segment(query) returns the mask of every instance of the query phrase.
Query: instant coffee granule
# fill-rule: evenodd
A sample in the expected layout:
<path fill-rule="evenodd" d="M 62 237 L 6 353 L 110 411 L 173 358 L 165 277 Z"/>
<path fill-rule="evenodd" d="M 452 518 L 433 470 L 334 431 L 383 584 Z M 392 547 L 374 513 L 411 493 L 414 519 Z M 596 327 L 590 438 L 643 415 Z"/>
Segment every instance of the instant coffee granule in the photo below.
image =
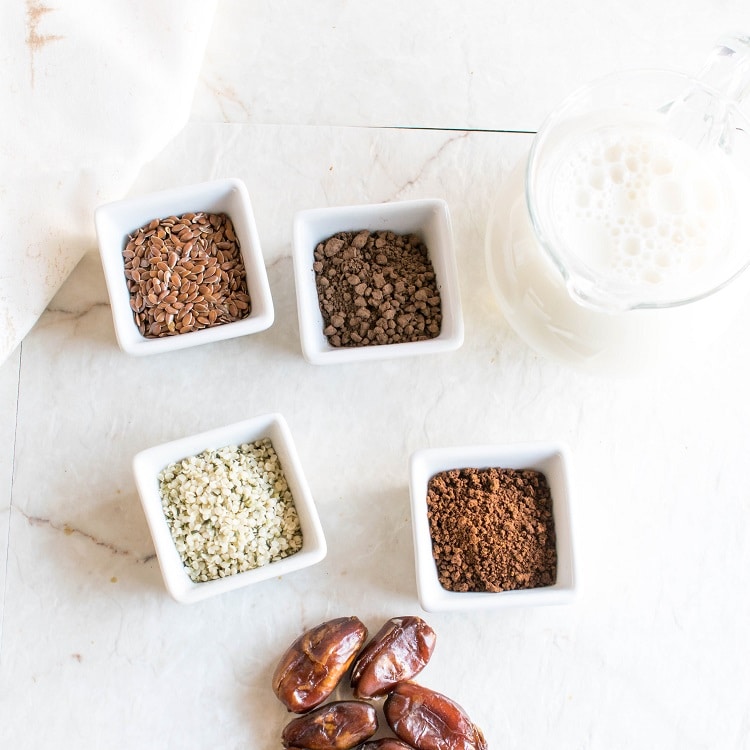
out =
<path fill-rule="evenodd" d="M 467 468 L 437 473 L 428 483 L 427 504 L 433 554 L 442 588 L 456 592 L 479 591 L 496 592 L 553 585 L 556 581 L 557 567 L 556 542 L 550 489 L 544 473 L 530 469 L 519 470 L 496 468 L 482 469 Z"/>
<path fill-rule="evenodd" d="M 417 235 L 400 235 L 390 231 L 339 232 L 318 244 L 314 253 L 314 268 L 319 304 L 324 323 L 324 333 L 332 347 L 353 347 L 421 341 L 437 337 L 441 329 L 441 299 L 427 247 Z"/>
<path fill-rule="evenodd" d="M 251 302 L 248 291 L 244 264 L 231 218 L 225 214 L 198 212 L 152 220 L 132 233 L 123 251 L 125 275 L 135 322 L 144 338 L 156 338 L 189 332 L 243 319 L 251 313 Z"/>

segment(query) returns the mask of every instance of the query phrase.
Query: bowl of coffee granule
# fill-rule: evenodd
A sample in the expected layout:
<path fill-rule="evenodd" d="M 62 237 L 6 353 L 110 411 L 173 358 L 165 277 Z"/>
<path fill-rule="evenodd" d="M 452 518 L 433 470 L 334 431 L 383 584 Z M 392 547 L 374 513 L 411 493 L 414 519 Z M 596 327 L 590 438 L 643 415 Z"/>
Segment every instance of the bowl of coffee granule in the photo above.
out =
<path fill-rule="evenodd" d="M 273 325 L 274 313 L 270 289 L 250 200 L 244 183 L 238 179 L 228 178 L 137 196 L 99 206 L 95 213 L 95 224 L 117 340 L 121 350 L 134 355 L 154 354 L 259 332 Z"/>
<path fill-rule="evenodd" d="M 570 512 L 569 461 L 567 448 L 561 444 L 530 443 L 523 444 L 427 449 L 414 452 L 410 462 L 410 487 L 414 549 L 418 594 L 421 605 L 427 611 L 490 609 L 516 605 L 562 604 L 572 600 L 576 588 Z"/>
<path fill-rule="evenodd" d="M 463 323 L 450 217 L 447 204 L 437 198 L 387 203 L 313 209 L 297 212 L 294 221 L 294 266 L 300 335 L 303 354 L 313 365 L 390 358 L 455 350 L 463 343 Z"/>

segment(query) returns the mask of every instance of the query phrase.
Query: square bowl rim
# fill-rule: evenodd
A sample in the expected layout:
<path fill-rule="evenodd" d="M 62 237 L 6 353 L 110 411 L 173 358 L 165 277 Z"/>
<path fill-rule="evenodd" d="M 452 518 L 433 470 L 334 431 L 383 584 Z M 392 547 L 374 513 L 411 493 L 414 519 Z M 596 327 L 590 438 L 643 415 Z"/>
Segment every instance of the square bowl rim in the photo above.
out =
<path fill-rule="evenodd" d="M 299 330 L 303 356 L 311 364 L 319 365 L 381 360 L 454 351 L 464 343 L 464 325 L 450 209 L 446 201 L 440 198 L 419 198 L 402 200 L 310 208 L 297 211 L 294 216 L 292 249 Z M 312 254 L 316 243 L 338 232 L 364 230 L 373 231 L 418 232 L 428 225 L 439 241 L 427 246 L 437 275 L 441 295 L 443 322 L 438 337 L 422 341 L 354 347 L 332 347 L 325 340 L 312 267 Z M 408 216 L 420 218 L 418 222 L 412 217 L 411 229 L 392 229 L 393 220 L 405 221 Z M 327 223 L 335 221 L 336 228 Z"/>
<path fill-rule="evenodd" d="M 303 569 L 322 561 L 327 553 L 327 546 L 317 507 L 308 485 L 288 424 L 279 412 L 271 412 L 185 436 L 141 450 L 133 457 L 132 468 L 141 505 L 150 530 L 163 580 L 169 594 L 179 603 L 191 603 Z M 157 478 L 159 472 L 171 463 L 207 450 L 256 441 L 265 437 L 270 439 L 280 461 L 297 509 L 303 531 L 303 548 L 294 554 L 251 570 L 204 582 L 193 582 L 187 573 L 175 546 L 162 508 Z"/>
<path fill-rule="evenodd" d="M 570 450 L 566 443 L 557 441 L 528 441 L 417 449 L 411 455 L 409 461 L 409 482 L 413 545 L 418 597 L 422 608 L 431 612 L 482 610 L 492 610 L 515 606 L 534 606 L 572 603 L 578 595 L 578 584 L 572 528 Z M 427 517 L 427 484 L 430 478 L 441 471 L 468 468 L 506 468 L 511 469 L 534 468 L 538 469 L 551 462 L 559 463 L 559 476 L 551 477 L 545 472 L 552 494 L 558 564 L 558 580 L 551 586 L 495 592 L 453 592 L 443 588 L 439 583 L 432 553 L 432 544 Z"/>
<path fill-rule="evenodd" d="M 135 356 L 151 355 L 261 332 L 272 326 L 274 319 L 273 302 L 256 221 L 246 185 L 240 178 L 229 177 L 168 188 L 130 196 L 98 205 L 93 212 L 99 253 L 103 268 L 117 342 L 121 350 Z M 233 211 L 226 210 L 240 239 L 240 251 L 243 261 L 252 305 L 250 315 L 240 320 L 183 334 L 154 338 L 142 337 L 134 322 L 125 283 L 122 251 L 124 239 L 150 219 L 201 211 L 211 211 L 204 204 L 230 202 L 237 204 Z"/>

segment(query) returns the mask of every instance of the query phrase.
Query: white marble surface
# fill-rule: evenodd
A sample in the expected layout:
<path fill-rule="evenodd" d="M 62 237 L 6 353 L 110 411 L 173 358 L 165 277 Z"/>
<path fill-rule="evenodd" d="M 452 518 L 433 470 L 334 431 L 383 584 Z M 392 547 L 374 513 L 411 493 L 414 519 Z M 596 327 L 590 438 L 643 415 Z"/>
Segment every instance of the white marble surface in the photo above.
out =
<path fill-rule="evenodd" d="M 0 659 L 0 748 L 274 748 L 287 716 L 268 686 L 277 655 L 300 630 L 335 615 L 358 614 L 373 631 L 389 616 L 421 613 L 416 597 L 407 486 L 407 457 L 419 447 L 556 438 L 568 442 L 574 458 L 574 519 L 581 588 L 575 605 L 484 614 L 424 615 L 438 632 L 437 650 L 421 681 L 456 698 L 482 727 L 492 748 L 748 750 L 750 744 L 750 654 L 748 647 L 750 544 L 746 453 L 750 438 L 750 344 L 744 320 L 693 360 L 646 380 L 601 380 L 540 359 L 511 332 L 499 315 L 484 274 L 483 233 L 493 189 L 531 142 L 527 134 L 467 132 L 461 128 L 534 129 L 543 108 L 525 98 L 536 87 L 552 91 L 615 63 L 667 62 L 671 48 L 680 63 L 700 62 L 702 36 L 748 21 L 739 4 L 588 4 L 568 17 L 556 3 L 464 5 L 452 24 L 390 3 L 372 21 L 350 3 L 329 1 L 303 19 L 303 3 L 221 3 L 191 123 L 139 177 L 134 192 L 229 174 L 246 180 L 253 202 L 276 307 L 276 323 L 263 334 L 136 361 L 117 350 L 99 257 L 92 247 L 29 335 L 0 369 L 0 581 L 2 585 Z M 315 568 L 192 606 L 175 604 L 165 592 L 130 471 L 131 456 L 142 447 L 268 411 L 280 411 L 289 422 L 328 538 L 329 556 Z M 372 364 L 313 367 L 300 356 L 290 253 L 293 211 L 320 205 L 429 196 L 447 199 L 453 218 L 466 326 L 466 343 L 456 353 Z M 460 90 L 467 66 L 490 87 L 493 46 L 529 51 L 541 35 L 558 53 L 503 61 L 501 78 L 512 107 L 488 106 L 483 95 L 456 110 L 442 93 Z M 423 108 L 423 93 L 393 55 L 409 46 L 434 60 L 434 109 Z M 377 100 L 353 100 L 376 36 L 388 37 L 386 61 L 368 74 L 382 85 Z M 340 65 L 334 66 L 334 38 L 322 46 L 320 68 L 308 50 L 333 19 L 344 31 Z M 338 91 L 333 109 L 311 92 L 321 75 Z M 252 39 L 244 48 L 217 32 L 245 28 Z M 448 61 L 423 29 L 453 41 Z M 232 108 L 215 86 L 220 77 L 236 92 Z M 356 35 L 366 48 L 351 62 Z M 458 131 L 425 130 L 419 126 L 458 127 Z M 667 36 L 667 19 L 683 32 Z"/>
<path fill-rule="evenodd" d="M 304 0 L 259 1 L 223 0 L 217 14 L 193 105 L 193 118 L 251 123 L 500 129 L 535 131 L 548 111 L 563 95 L 594 77 L 625 68 L 656 66 L 695 73 L 702 65 L 708 49 L 718 35 L 746 27 L 750 13 L 742 0 L 724 0 L 718 4 L 699 0 L 580 0 L 574 4 L 539 0 L 508 2 L 473 0 L 464 3 L 391 0 L 356 2 L 332 0 L 316 4 L 315 13 Z"/>

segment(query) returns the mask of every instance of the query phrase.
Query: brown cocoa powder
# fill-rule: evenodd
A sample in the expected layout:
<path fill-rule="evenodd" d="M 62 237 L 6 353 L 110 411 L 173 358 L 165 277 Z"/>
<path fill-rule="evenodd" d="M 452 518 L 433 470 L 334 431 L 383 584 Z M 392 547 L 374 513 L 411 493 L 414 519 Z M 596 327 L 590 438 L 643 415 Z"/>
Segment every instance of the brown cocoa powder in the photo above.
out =
<path fill-rule="evenodd" d="M 550 489 L 544 473 L 529 469 L 520 470 L 496 468 L 480 469 L 466 468 L 442 472 L 432 477 L 428 484 L 427 502 L 429 526 L 432 539 L 433 553 L 441 586 L 450 591 L 481 591 L 494 592 L 542 587 L 555 584 L 557 567 L 556 542 Z"/>
<path fill-rule="evenodd" d="M 332 347 L 353 347 L 421 341 L 437 337 L 441 329 L 441 300 L 434 271 L 427 248 L 417 235 L 400 235 L 390 231 L 340 232 L 319 243 L 314 252 L 314 268 L 319 304 L 324 323 L 324 333 Z"/>

